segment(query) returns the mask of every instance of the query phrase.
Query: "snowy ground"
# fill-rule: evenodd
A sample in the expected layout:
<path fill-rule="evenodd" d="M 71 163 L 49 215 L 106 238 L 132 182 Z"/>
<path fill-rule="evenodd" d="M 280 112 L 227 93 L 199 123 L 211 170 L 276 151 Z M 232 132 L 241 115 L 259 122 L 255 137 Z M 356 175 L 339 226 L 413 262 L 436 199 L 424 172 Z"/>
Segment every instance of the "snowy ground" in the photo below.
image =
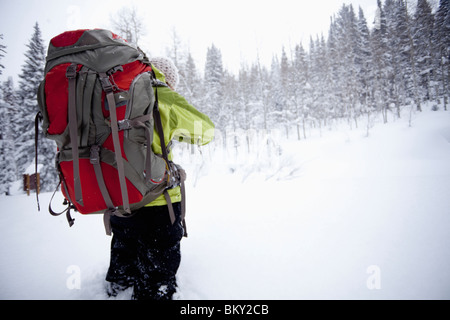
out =
<path fill-rule="evenodd" d="M 281 143 L 280 153 L 270 159 L 261 153 L 255 158 L 235 159 L 235 165 L 223 155 L 203 153 L 204 162 L 194 161 L 185 164 L 189 174 L 187 218 L 189 237 L 182 240 L 182 262 L 178 274 L 179 290 L 177 299 L 450 299 L 450 117 L 450 112 L 428 110 L 413 116 L 412 128 L 408 126 L 407 113 L 403 119 L 383 125 L 378 123 L 370 131 L 369 137 L 365 136 L 365 128 L 349 130 L 348 126 L 322 131 L 321 138 L 316 131 L 306 140 Z M 18 194 L 10 197 L 0 196 L 0 238 L 0 299 L 106 299 L 104 292 L 104 279 L 109 260 L 109 237 L 105 236 L 101 217 L 75 214 L 76 224 L 70 229 L 64 217 L 52 217 L 45 210 L 51 194 L 40 195 L 42 210 L 37 212 L 35 197 Z M 129 299 L 129 293 L 118 298 Z"/>

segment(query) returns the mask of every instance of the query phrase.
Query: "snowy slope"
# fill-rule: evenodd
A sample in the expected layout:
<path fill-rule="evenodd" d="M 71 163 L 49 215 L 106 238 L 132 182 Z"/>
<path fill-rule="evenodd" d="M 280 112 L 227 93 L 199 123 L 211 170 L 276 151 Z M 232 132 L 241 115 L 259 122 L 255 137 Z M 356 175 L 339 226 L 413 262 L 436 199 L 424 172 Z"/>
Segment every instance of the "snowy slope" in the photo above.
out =
<path fill-rule="evenodd" d="M 307 140 L 283 142 L 278 160 L 260 158 L 249 164 L 236 166 L 213 158 L 205 163 L 184 163 L 189 175 L 187 220 L 189 237 L 182 242 L 182 262 L 178 274 L 179 286 L 178 299 L 450 299 L 450 173 L 450 112 L 427 111 L 414 115 L 413 125 L 409 128 L 407 119 L 374 126 L 366 138 L 364 129 L 337 128 L 322 132 L 322 138 L 313 133 Z M 45 211 L 51 194 L 40 195 L 42 210 L 37 212 L 35 196 L 17 195 L 0 197 L 0 235 L 0 299 L 104 299 L 104 277 L 108 266 L 110 237 L 104 236 L 102 217 L 74 214 L 76 224 L 70 229 L 64 216 L 54 218 Z M 129 293 L 118 298 L 129 299 Z"/>

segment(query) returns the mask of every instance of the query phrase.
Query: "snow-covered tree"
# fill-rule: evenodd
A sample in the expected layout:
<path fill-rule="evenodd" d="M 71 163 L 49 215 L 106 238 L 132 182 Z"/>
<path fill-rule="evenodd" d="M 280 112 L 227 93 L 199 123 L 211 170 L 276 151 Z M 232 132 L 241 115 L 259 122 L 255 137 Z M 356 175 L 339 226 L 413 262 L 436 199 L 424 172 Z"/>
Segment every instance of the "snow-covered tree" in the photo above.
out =
<path fill-rule="evenodd" d="M 260 129 L 268 130 L 271 125 L 269 122 L 269 109 L 271 106 L 269 99 L 275 91 L 269 89 L 266 71 L 261 65 L 258 58 L 257 61 L 250 66 L 245 65 L 241 65 L 238 78 L 238 99 L 237 103 L 238 107 L 237 111 L 238 117 L 239 127 L 245 130 Z"/>
<path fill-rule="evenodd" d="M 9 79 L 2 84 L 0 94 L 0 194 L 8 194 L 9 190 L 10 184 L 16 180 L 18 176 L 17 173 L 16 162 L 14 158 L 14 138 L 12 128 L 12 123 L 11 118 L 15 108 L 15 99 L 13 81 L 11 76 Z"/>
<path fill-rule="evenodd" d="M 275 127 L 282 128 L 284 127 L 283 110 L 286 101 L 283 88 L 281 76 L 281 67 L 279 59 L 277 56 L 273 56 L 271 65 L 270 70 L 270 81 L 271 81 L 269 102 L 268 111 L 265 115 L 265 121 L 263 129 L 267 129 L 271 127 L 271 123 L 273 123 Z M 272 117 L 276 121 L 270 121 Z"/>
<path fill-rule="evenodd" d="M 378 5 L 374 24 L 374 28 L 371 35 L 372 57 L 373 82 L 372 83 L 372 95 L 374 107 L 383 115 L 384 122 L 387 122 L 387 113 L 389 106 L 389 86 L 388 82 L 389 66 L 389 58 L 387 48 L 387 29 L 386 16 L 380 0 L 377 0 Z"/>
<path fill-rule="evenodd" d="M 139 41 L 144 34 L 145 36 L 143 18 L 139 15 L 135 7 L 122 7 L 116 14 L 116 15 L 110 18 L 114 31 L 118 33 L 121 37 L 125 39 L 129 42 L 134 44 L 139 45 Z"/>
<path fill-rule="evenodd" d="M 293 92 L 292 99 L 294 107 L 295 120 L 295 124 L 297 133 L 297 139 L 300 140 L 303 134 L 303 138 L 306 138 L 306 120 L 308 116 L 308 109 L 306 105 L 307 90 L 308 76 L 308 71 L 307 56 L 306 52 L 301 44 L 297 44 L 295 48 L 294 55 L 294 59 L 292 67 L 292 80 Z"/>
<path fill-rule="evenodd" d="M 417 112 L 422 110 L 421 105 L 422 97 L 420 96 L 419 83 L 417 68 L 417 60 L 416 45 L 414 41 L 414 30 L 408 8 L 408 1 L 404 0 L 400 0 L 401 2 L 400 9 L 398 17 L 404 21 L 405 27 L 405 37 L 409 43 L 403 48 L 404 52 L 408 54 L 409 60 L 407 66 L 410 71 L 406 79 L 409 83 L 407 87 L 409 97 L 413 100 L 416 105 Z"/>
<path fill-rule="evenodd" d="M 203 95 L 203 87 L 202 83 L 203 79 L 199 73 L 196 65 L 191 53 L 188 50 L 186 61 L 181 63 L 177 66 L 179 70 L 180 77 L 178 86 L 177 91 L 182 95 L 192 104 L 200 108 L 201 103 L 201 99 Z"/>
<path fill-rule="evenodd" d="M 279 72 L 280 72 L 280 84 L 281 96 L 280 115 L 279 120 L 281 120 L 284 125 L 285 135 L 286 133 L 286 138 L 289 138 L 289 129 L 295 125 L 295 119 L 294 115 L 295 113 L 293 101 L 294 89 L 294 81 L 297 81 L 292 76 L 292 70 L 291 63 L 288 58 L 287 54 L 283 46 L 281 56 Z"/>
<path fill-rule="evenodd" d="M 21 69 L 18 94 L 17 109 L 12 120 L 14 126 L 13 130 L 15 138 L 15 157 L 19 173 L 23 173 L 28 167 L 34 163 L 35 155 L 35 117 L 38 111 L 37 96 L 38 88 L 44 77 L 45 55 L 45 51 L 40 29 L 37 22 L 34 27 L 34 32 L 27 46 L 28 49 L 25 54 L 25 61 Z M 54 158 L 56 147 L 54 142 L 44 138 L 40 129 L 39 136 L 38 162 L 44 165 L 41 171 L 41 190 L 46 191 L 53 189 L 56 185 L 58 180 L 56 171 L 54 165 Z"/>
<path fill-rule="evenodd" d="M 357 24 L 358 33 L 358 37 L 356 45 L 356 53 L 355 62 L 357 65 L 356 73 L 358 85 L 358 93 L 359 103 L 362 109 L 362 113 L 369 112 L 368 108 L 368 104 L 370 92 L 370 88 L 369 88 L 371 77 L 370 71 L 370 67 L 372 59 L 372 53 L 370 47 L 370 33 L 364 13 L 361 7 L 359 7 L 358 17 Z"/>
<path fill-rule="evenodd" d="M 442 98 L 443 100 L 445 110 L 447 110 L 448 101 L 450 93 L 450 38 L 450 0 L 440 0 L 439 7 L 436 13 L 433 36 L 433 40 L 435 51 L 433 57 L 434 57 L 435 73 L 436 89 L 438 98 Z"/>
<path fill-rule="evenodd" d="M 203 111 L 210 115 L 215 123 L 217 128 L 222 129 L 226 128 L 228 116 L 227 111 L 223 107 L 223 87 L 224 72 L 221 51 L 213 44 L 208 49 L 206 58 L 204 78 L 205 93 L 203 103 L 204 108 Z"/>
<path fill-rule="evenodd" d="M 358 105 L 359 96 L 358 77 L 359 72 L 358 59 L 360 36 L 357 23 L 357 19 L 352 5 L 347 6 L 343 5 L 336 19 L 337 52 L 337 58 L 336 65 L 342 92 L 341 97 L 341 105 L 340 116 L 347 118 L 349 124 L 352 126 L 352 120 L 359 116 L 360 112 Z"/>
<path fill-rule="evenodd" d="M 414 44 L 416 48 L 415 52 L 417 57 L 416 64 L 417 62 L 417 69 L 419 85 L 422 89 L 421 96 L 423 96 L 425 100 L 430 100 L 432 92 L 431 86 L 433 71 L 432 58 L 435 47 L 433 41 L 434 19 L 431 7 L 427 0 L 418 0 L 416 10 L 413 21 L 413 34 Z"/>
<path fill-rule="evenodd" d="M 1 43 L 0 44 L 0 60 L 1 62 L 1 60 L 4 56 L 6 53 L 6 46 Z M 0 75 L 2 74 L 4 67 L 4 65 L 0 62 Z M 0 34 L 0 40 L 3 40 L 3 34 Z"/>
<path fill-rule="evenodd" d="M 331 51 L 329 51 L 324 37 L 316 37 L 314 45 L 314 50 L 310 60 L 309 71 L 309 83 L 311 86 L 310 91 L 314 91 L 312 99 L 311 117 L 320 127 L 327 124 L 329 120 L 339 116 L 337 110 L 341 110 L 342 100 L 341 82 L 334 82 L 334 79 L 338 79 L 336 72 L 335 66 L 331 55 Z"/>

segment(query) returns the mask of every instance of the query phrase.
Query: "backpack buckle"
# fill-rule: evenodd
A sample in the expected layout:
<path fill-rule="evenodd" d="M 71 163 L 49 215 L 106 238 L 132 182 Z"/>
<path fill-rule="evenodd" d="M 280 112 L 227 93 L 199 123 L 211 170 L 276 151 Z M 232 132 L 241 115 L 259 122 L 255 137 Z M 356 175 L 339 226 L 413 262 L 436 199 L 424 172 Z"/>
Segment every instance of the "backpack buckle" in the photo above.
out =
<path fill-rule="evenodd" d="M 74 63 L 68 66 L 66 70 L 66 78 L 69 79 L 74 79 L 76 78 L 77 70 L 77 64 Z"/>
<path fill-rule="evenodd" d="M 100 163 L 100 146 L 98 145 L 92 145 L 90 149 L 90 163 L 92 164 L 96 164 Z"/>
<path fill-rule="evenodd" d="M 100 80 L 103 90 L 107 93 L 109 93 L 113 91 L 113 86 L 108 76 L 103 77 L 102 75 L 100 78 Z"/>
<path fill-rule="evenodd" d="M 132 127 L 131 123 L 129 119 L 125 119 L 123 120 L 119 120 L 118 123 L 118 127 L 119 131 L 128 130 L 132 128 Z"/>

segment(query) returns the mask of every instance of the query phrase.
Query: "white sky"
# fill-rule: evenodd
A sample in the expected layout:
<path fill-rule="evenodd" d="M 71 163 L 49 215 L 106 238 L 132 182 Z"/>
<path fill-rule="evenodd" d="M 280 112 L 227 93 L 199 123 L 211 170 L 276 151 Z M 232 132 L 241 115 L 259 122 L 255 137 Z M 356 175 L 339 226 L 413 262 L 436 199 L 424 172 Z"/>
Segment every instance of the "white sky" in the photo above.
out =
<path fill-rule="evenodd" d="M 32 36 L 34 23 L 38 21 L 46 47 L 51 38 L 67 30 L 86 28 L 104 28 L 111 29 L 110 16 L 115 14 L 125 4 L 134 5 L 143 19 L 148 30 L 145 39 L 139 45 L 151 55 L 164 54 L 171 41 L 171 32 L 174 27 L 184 45 L 189 47 L 199 69 L 203 70 L 207 49 L 213 43 L 221 50 L 224 67 L 233 72 L 237 72 L 241 64 L 255 62 L 258 55 L 262 64 L 269 65 L 274 54 L 279 56 L 283 45 L 287 50 L 300 42 L 308 49 L 310 36 L 323 34 L 327 36 L 331 16 L 338 12 L 343 3 L 352 3 L 357 14 L 359 5 L 363 9 L 370 29 L 372 27 L 377 0 L 229 0 L 225 1 L 207 0 L 89 0 L 0 0 L 0 34 L 4 35 L 3 44 L 7 46 L 7 54 L 1 61 L 5 68 L 0 80 L 5 80 L 9 76 L 17 77 L 24 62 L 26 46 Z"/>

